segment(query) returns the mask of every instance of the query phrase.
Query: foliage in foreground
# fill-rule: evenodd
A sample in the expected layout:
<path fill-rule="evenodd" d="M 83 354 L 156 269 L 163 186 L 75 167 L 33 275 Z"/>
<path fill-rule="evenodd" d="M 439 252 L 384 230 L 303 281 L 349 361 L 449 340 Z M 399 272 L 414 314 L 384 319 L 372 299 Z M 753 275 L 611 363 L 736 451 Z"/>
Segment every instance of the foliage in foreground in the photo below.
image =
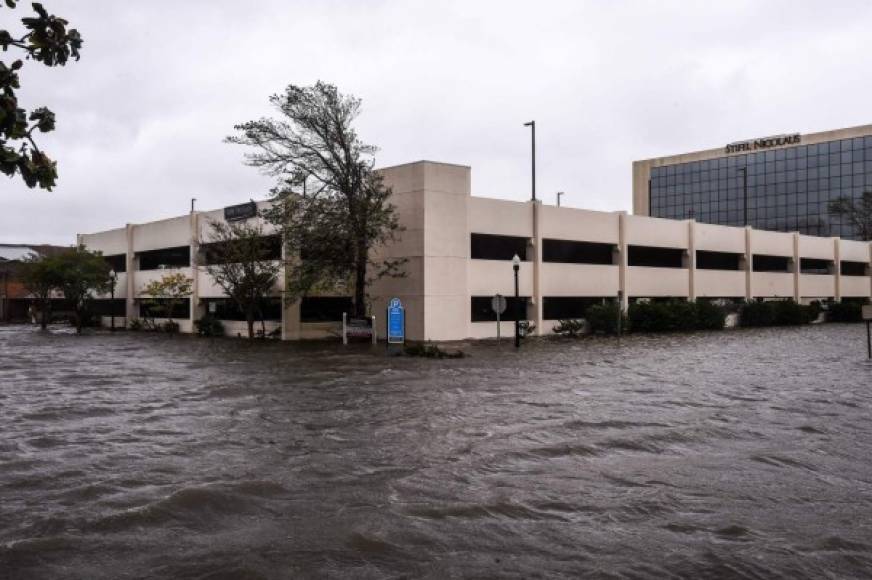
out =
<path fill-rule="evenodd" d="M 25 63 L 18 59 L 9 64 L 0 60 L 0 172 L 12 178 L 18 173 L 29 188 L 39 187 L 50 191 L 55 184 L 57 177 L 56 163 L 39 148 L 34 137 L 34 132 L 46 133 L 55 130 L 55 114 L 46 107 L 35 108 L 29 113 L 20 107 L 17 92 L 20 88 L 19 72 Z M 5 54 L 10 47 L 23 51 L 26 59 L 39 62 L 48 67 L 64 66 L 70 58 L 78 60 L 82 39 L 77 30 L 67 28 L 68 21 L 49 14 L 40 3 L 33 3 L 32 7 L 37 16 L 20 18 L 25 31 L 15 35 L 4 29 L 0 29 L 0 48 Z M 5 0 L 0 5 L 0 12 L 16 8 L 17 0 Z"/>

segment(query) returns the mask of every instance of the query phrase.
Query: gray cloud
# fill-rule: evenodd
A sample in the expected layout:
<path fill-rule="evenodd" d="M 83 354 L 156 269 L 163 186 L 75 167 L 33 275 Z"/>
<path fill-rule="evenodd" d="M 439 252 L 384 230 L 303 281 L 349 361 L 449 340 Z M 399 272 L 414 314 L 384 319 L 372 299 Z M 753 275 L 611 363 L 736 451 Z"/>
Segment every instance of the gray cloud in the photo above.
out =
<path fill-rule="evenodd" d="M 537 119 L 539 191 L 547 202 L 561 189 L 568 205 L 609 210 L 630 209 L 631 161 L 637 159 L 717 146 L 742 138 L 785 132 L 808 132 L 867 123 L 870 53 L 866 33 L 872 23 L 872 4 L 857 1 L 823 2 L 734 0 L 729 2 L 418 2 L 156 1 L 144 3 L 102 1 L 46 0 L 48 9 L 69 19 L 86 38 L 82 60 L 59 70 L 26 65 L 22 101 L 28 106 L 47 105 L 58 113 L 58 130 L 42 142 L 59 163 L 60 180 L 54 193 L 30 190 L 17 182 L 0 177 L 0 242 L 73 243 L 75 232 L 89 232 L 184 213 L 195 196 L 203 209 L 266 196 L 271 181 L 242 164 L 243 149 L 221 143 L 235 123 L 271 113 L 266 99 L 289 83 L 307 84 L 323 78 L 364 99 L 360 136 L 381 148 L 379 165 L 391 165 L 425 158 L 472 165 L 474 194 L 525 200 L 529 191 L 529 135 L 522 122 Z"/>

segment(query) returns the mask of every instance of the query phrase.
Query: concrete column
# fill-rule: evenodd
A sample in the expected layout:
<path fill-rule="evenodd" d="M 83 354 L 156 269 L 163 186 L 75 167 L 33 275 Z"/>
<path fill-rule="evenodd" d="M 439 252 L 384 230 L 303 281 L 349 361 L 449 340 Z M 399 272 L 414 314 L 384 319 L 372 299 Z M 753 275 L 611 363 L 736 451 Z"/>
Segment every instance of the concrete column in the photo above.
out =
<path fill-rule="evenodd" d="M 127 246 L 126 257 L 127 286 L 126 301 L 126 317 L 128 322 L 133 319 L 138 317 L 138 313 L 136 309 L 135 295 L 137 263 L 135 256 L 134 241 L 134 225 L 128 223 L 126 226 L 126 242 Z"/>
<path fill-rule="evenodd" d="M 200 243 L 199 234 L 199 212 L 192 211 L 190 214 L 190 224 L 191 234 L 189 247 L 190 249 L 190 269 L 192 281 L 192 287 L 190 299 L 190 307 L 189 316 L 191 324 L 192 332 L 195 332 L 194 322 L 200 318 L 199 281 L 199 247 Z"/>
<path fill-rule="evenodd" d="M 841 302 L 841 261 L 840 257 L 841 253 L 840 237 L 833 237 L 834 253 L 834 264 L 833 268 L 834 282 L 834 300 L 837 302 Z"/>
<path fill-rule="evenodd" d="M 688 260 L 687 264 L 688 270 L 688 301 L 696 301 L 695 283 L 696 269 L 695 231 L 696 229 L 696 221 L 692 219 L 688 221 Z"/>
<path fill-rule="evenodd" d="M 799 250 L 800 242 L 799 233 L 794 231 L 792 235 L 793 239 L 793 287 L 794 301 L 799 303 L 801 298 L 800 279 L 801 279 L 800 254 Z"/>
<path fill-rule="evenodd" d="M 752 247 L 753 229 L 749 226 L 745 226 L 745 260 L 746 282 L 746 288 L 745 297 L 746 301 L 751 301 L 753 298 L 753 245 Z"/>
<path fill-rule="evenodd" d="M 619 263 L 619 288 L 622 294 L 622 302 L 621 307 L 626 312 L 629 302 L 629 289 L 630 285 L 629 281 L 628 258 L 627 227 L 626 212 L 620 212 L 618 224 L 619 226 L 619 245 L 618 249 Z"/>
<path fill-rule="evenodd" d="M 532 202 L 533 230 L 533 297 L 533 321 L 536 326 L 535 335 L 541 335 L 544 333 L 543 324 L 543 299 L 540 281 L 542 257 L 542 231 L 541 222 L 543 213 L 540 199 Z"/>
<path fill-rule="evenodd" d="M 299 301 L 289 304 L 285 301 L 285 292 L 283 289 L 282 295 L 281 341 L 298 340 L 301 338 L 301 326 L 300 305 Z M 283 266 L 281 275 L 282 281 L 282 288 L 286 290 L 288 286 L 289 266 L 289 260 L 286 245 L 283 240 L 281 252 Z"/>

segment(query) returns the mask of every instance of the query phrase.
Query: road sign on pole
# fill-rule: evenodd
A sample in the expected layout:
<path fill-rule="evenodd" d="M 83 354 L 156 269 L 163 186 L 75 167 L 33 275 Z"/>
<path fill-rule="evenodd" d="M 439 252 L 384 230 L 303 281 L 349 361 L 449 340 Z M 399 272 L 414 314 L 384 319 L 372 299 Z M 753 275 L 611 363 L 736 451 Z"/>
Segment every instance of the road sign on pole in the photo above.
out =
<path fill-rule="evenodd" d="M 496 294 L 492 299 L 491 304 L 492 310 L 496 313 L 497 321 L 497 341 L 499 341 L 501 336 L 501 316 L 505 311 L 507 307 L 507 303 L 505 297 L 500 294 Z"/>

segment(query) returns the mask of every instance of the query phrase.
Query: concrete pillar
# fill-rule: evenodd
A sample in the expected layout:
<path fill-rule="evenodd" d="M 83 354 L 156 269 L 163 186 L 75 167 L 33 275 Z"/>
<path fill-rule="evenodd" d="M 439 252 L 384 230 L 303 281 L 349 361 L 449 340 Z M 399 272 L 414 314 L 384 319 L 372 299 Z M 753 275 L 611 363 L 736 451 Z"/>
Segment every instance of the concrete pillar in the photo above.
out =
<path fill-rule="evenodd" d="M 630 284 L 629 280 L 628 259 L 627 228 L 627 216 L 626 212 L 620 212 L 618 221 L 619 229 L 619 243 L 618 252 L 619 260 L 618 264 L 619 268 L 619 288 L 622 298 L 621 308 L 626 312 L 629 302 L 629 290 Z"/>
<path fill-rule="evenodd" d="M 125 313 L 128 322 L 135 318 L 139 318 L 136 308 L 135 294 L 136 282 L 136 273 L 138 266 L 134 249 L 134 233 L 135 225 L 127 223 L 125 227 L 127 251 L 126 252 L 126 275 L 127 284 Z"/>
<path fill-rule="evenodd" d="M 199 247 L 200 243 L 199 228 L 199 212 L 192 211 L 190 214 L 190 231 L 191 233 L 189 246 L 190 250 L 190 269 L 192 281 L 192 287 L 190 299 L 190 303 L 189 316 L 191 324 L 192 332 L 195 332 L 194 322 L 201 317 L 201 309 L 199 297 Z"/>
<path fill-rule="evenodd" d="M 752 243 L 753 239 L 753 229 L 749 226 L 745 226 L 745 260 L 746 282 L 746 288 L 745 297 L 746 301 L 751 301 L 753 298 L 753 247 Z"/>
<path fill-rule="evenodd" d="M 800 286 L 801 274 L 800 253 L 799 249 L 800 243 L 800 235 L 797 231 L 792 233 L 793 249 L 793 297 L 795 302 L 799 303 L 801 298 L 801 290 Z"/>
<path fill-rule="evenodd" d="M 834 255 L 833 271 L 834 279 L 834 300 L 837 302 L 841 302 L 841 245 L 839 237 L 833 237 Z"/>
<path fill-rule="evenodd" d="M 542 204 L 541 200 L 531 201 L 532 206 L 533 226 L 533 250 L 532 254 L 533 278 L 533 321 L 536 325 L 535 334 L 540 335 L 544 334 L 543 323 L 543 299 L 540 282 L 542 258 L 542 226 L 541 222 L 543 218 Z"/>
<path fill-rule="evenodd" d="M 695 238 L 696 224 L 695 220 L 688 220 L 688 259 L 687 263 L 688 273 L 688 301 L 696 301 L 695 283 L 696 269 L 696 261 Z"/>

